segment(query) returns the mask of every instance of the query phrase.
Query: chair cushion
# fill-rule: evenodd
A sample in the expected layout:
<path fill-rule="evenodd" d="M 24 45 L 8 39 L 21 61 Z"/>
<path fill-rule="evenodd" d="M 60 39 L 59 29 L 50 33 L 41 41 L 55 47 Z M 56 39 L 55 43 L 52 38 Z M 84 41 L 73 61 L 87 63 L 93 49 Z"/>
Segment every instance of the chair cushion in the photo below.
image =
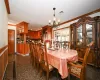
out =
<path fill-rule="evenodd" d="M 81 70 L 81 68 L 78 68 L 74 66 L 71 66 L 71 72 L 79 76 L 80 76 Z M 78 63 L 78 65 L 79 65 L 79 64 Z"/>

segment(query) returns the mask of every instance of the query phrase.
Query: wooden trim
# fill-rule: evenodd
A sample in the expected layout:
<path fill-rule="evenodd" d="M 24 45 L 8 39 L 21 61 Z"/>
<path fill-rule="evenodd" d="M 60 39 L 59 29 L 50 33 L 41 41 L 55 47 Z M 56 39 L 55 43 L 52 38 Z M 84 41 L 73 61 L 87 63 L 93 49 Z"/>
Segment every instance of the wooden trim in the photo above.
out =
<path fill-rule="evenodd" d="M 3 51 L 9 46 L 7 45 L 1 48 L 0 49 L 0 55 L 2 52 Z"/>
<path fill-rule="evenodd" d="M 17 26 L 14 24 L 8 24 L 8 26 Z"/>
<path fill-rule="evenodd" d="M 100 12 L 100 8 L 98 9 L 93 11 L 82 15 L 74 18 L 61 23 L 61 24 L 58 25 L 63 25 L 64 24 L 78 19 L 84 17 L 95 13 Z"/>
<path fill-rule="evenodd" d="M 3 80 L 4 76 L 8 63 L 8 45 L 5 46 L 1 48 L 0 49 L 0 80 Z"/>
<path fill-rule="evenodd" d="M 5 2 L 6 7 L 8 15 L 9 13 L 10 15 L 10 9 L 9 4 L 9 0 L 4 0 Z"/>
<path fill-rule="evenodd" d="M 52 31 L 62 30 L 60 29 L 71 28 L 69 27 L 63 27 L 65 28 L 60 28 Z"/>

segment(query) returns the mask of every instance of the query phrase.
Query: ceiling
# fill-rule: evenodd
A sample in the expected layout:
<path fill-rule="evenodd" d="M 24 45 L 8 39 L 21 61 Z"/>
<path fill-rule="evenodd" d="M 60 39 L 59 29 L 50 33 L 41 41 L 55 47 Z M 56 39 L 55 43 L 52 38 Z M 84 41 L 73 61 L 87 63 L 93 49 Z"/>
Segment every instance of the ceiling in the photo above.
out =
<path fill-rule="evenodd" d="M 9 0 L 9 2 L 11 14 L 10 13 L 8 17 L 10 22 L 11 21 L 12 21 L 17 23 L 23 21 L 25 21 L 29 23 L 30 28 L 37 29 L 38 29 L 43 26 L 46 25 L 48 25 L 48 21 L 51 19 L 52 21 L 53 17 L 53 7 L 56 7 L 56 18 L 60 19 L 61 21 L 62 22 L 63 22 L 76 17 L 84 14 L 95 10 L 99 8 L 100 8 L 100 0 Z M 63 11 L 63 13 L 58 13 L 61 11 Z"/>

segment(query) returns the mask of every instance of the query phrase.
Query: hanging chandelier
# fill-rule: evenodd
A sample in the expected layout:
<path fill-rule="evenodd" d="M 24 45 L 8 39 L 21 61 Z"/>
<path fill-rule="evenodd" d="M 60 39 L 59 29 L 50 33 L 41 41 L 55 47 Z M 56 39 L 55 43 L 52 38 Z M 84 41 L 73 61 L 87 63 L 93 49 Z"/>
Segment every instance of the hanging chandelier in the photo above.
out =
<path fill-rule="evenodd" d="M 60 19 L 57 19 L 55 15 L 55 12 L 56 8 L 53 8 L 54 13 L 53 16 L 53 21 L 51 20 L 49 20 L 49 25 L 53 27 L 55 27 L 60 24 Z"/>

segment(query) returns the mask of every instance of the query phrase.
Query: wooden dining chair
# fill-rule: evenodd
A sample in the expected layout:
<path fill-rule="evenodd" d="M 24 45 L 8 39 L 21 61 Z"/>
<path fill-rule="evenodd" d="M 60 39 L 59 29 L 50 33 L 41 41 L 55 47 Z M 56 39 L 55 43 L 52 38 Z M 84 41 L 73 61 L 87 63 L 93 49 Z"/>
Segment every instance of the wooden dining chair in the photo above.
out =
<path fill-rule="evenodd" d="M 59 41 L 55 41 L 55 45 L 54 43 L 55 47 L 55 48 L 59 49 L 60 47 L 60 42 Z"/>
<path fill-rule="evenodd" d="M 35 66 L 38 70 L 39 72 L 39 57 L 38 52 L 39 54 L 39 50 L 38 47 L 39 49 L 38 43 L 35 43 L 34 46 L 34 56 Z"/>
<path fill-rule="evenodd" d="M 32 51 L 33 55 L 32 53 L 33 59 L 33 66 L 36 67 L 36 46 L 34 42 L 32 45 Z"/>
<path fill-rule="evenodd" d="M 30 63 L 33 63 L 33 50 L 32 43 L 29 44 L 30 52 L 29 51 L 30 58 Z"/>
<path fill-rule="evenodd" d="M 71 62 L 67 63 L 69 64 L 69 74 L 73 75 L 80 79 L 81 80 L 85 80 L 85 74 L 87 62 L 88 56 L 90 51 L 90 47 L 95 43 L 93 42 L 91 42 L 90 45 L 87 46 L 85 53 L 84 58 L 82 63 L 78 62 L 75 63 Z"/>
<path fill-rule="evenodd" d="M 66 41 L 64 41 L 63 44 L 63 48 L 70 48 L 70 42 Z"/>
<path fill-rule="evenodd" d="M 49 80 L 49 74 L 53 69 L 53 67 L 49 64 L 48 63 L 47 50 L 46 45 L 45 43 L 42 47 L 41 44 L 39 48 L 40 52 L 39 50 L 40 54 L 39 52 L 40 56 L 40 66 L 41 68 L 40 73 L 41 75 L 43 70 L 44 71 L 46 72 L 46 80 Z"/>
<path fill-rule="evenodd" d="M 34 68 L 36 64 L 35 55 L 35 48 L 34 50 L 35 44 L 34 43 L 30 43 L 29 45 L 30 51 L 29 56 L 30 54 L 30 61 L 33 67 L 34 65 Z"/>

